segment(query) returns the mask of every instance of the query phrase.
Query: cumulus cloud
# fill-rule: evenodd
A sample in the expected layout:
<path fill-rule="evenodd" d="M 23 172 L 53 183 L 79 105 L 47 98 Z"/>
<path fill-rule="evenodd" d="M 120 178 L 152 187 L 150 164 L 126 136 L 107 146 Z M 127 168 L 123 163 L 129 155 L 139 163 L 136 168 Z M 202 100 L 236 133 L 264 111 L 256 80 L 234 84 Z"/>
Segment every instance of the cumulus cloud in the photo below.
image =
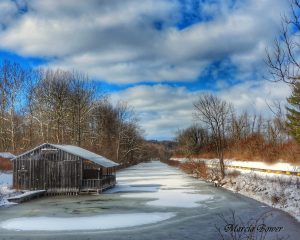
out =
<path fill-rule="evenodd" d="M 196 98 L 196 93 L 189 93 L 185 87 L 178 88 L 160 84 L 153 86 L 147 86 L 143 85 L 130 88 L 112 95 L 112 99 L 115 101 L 122 100 L 128 102 L 133 107 L 140 119 L 141 127 L 146 130 L 146 138 L 167 138 L 172 136 L 176 131 L 189 125 L 193 121 L 191 113 L 193 109 L 192 103 Z"/>
<path fill-rule="evenodd" d="M 4 0 L 0 2 L 0 30 L 2 31 L 6 29 L 14 19 L 14 18 L 18 13 L 18 5 L 9 0 Z"/>
<path fill-rule="evenodd" d="M 262 55 L 265 47 L 273 38 L 278 29 L 280 18 L 280 13 L 286 9 L 287 2 L 281 0 L 213 1 L 205 1 L 199 0 L 197 5 L 185 1 L 185 11 L 180 0 L 146 0 L 142 3 L 138 0 L 111 1 L 107 0 L 101 1 L 93 0 L 76 2 L 69 0 L 54 1 L 50 0 L 30 0 L 14 1 L 20 5 L 13 6 L 13 1 L 4 0 L 5 5 L 0 5 L 0 12 L 6 12 L 5 17 L 0 17 L 0 22 L 6 26 L 0 32 L 0 48 L 10 50 L 24 56 L 30 56 L 46 58 L 49 66 L 71 69 L 75 68 L 88 73 L 93 78 L 115 83 L 132 83 L 148 81 L 152 82 L 173 81 L 194 81 L 201 73 L 206 66 L 213 62 L 228 58 L 241 69 L 256 66 L 262 59 Z M 200 20 L 183 29 L 178 28 L 178 24 L 184 22 L 184 14 L 191 7 Z M 21 7 L 27 11 L 16 15 L 16 6 L 19 11 Z"/>
<path fill-rule="evenodd" d="M 63 0 L 58 1 L 48 0 L 1 0 L 0 5 L 0 50 L 10 51 L 25 57 L 34 57 L 46 59 L 46 66 L 67 69 L 75 69 L 88 73 L 91 78 L 117 84 L 126 84 L 133 83 L 133 87 L 111 95 L 115 102 L 119 99 L 125 100 L 136 109 L 140 117 L 142 127 L 146 129 L 147 138 L 171 138 L 178 129 L 185 128 L 193 122 L 193 103 L 202 91 L 196 86 L 197 91 L 191 91 L 184 87 L 174 87 L 167 85 L 167 82 L 184 82 L 210 81 L 210 86 L 214 84 L 215 94 L 233 103 L 238 111 L 246 110 L 267 113 L 266 98 L 283 100 L 289 93 L 288 86 L 252 79 L 264 71 L 263 60 L 266 46 L 270 44 L 279 31 L 281 16 L 288 8 L 288 1 L 276 0 L 247 0 L 243 1 L 229 0 L 198 0 L 194 1 L 184 0 L 141 0 L 93 0 L 85 1 Z M 231 71 L 229 76 L 219 76 L 226 71 Z M 137 85 L 152 81 L 155 85 Z"/>
<path fill-rule="evenodd" d="M 194 111 L 193 104 L 204 91 L 190 91 L 184 87 L 174 87 L 160 84 L 152 86 L 136 86 L 117 93 L 112 94 L 112 99 L 116 102 L 120 100 L 128 102 L 135 110 L 140 118 L 141 126 L 146 132 L 147 139 L 172 139 L 177 131 L 187 127 L 194 123 L 193 114 Z M 246 110 L 251 113 L 260 114 L 266 117 L 271 117 L 272 113 L 269 109 L 268 104 L 275 100 L 284 102 L 286 98 L 290 93 L 290 88 L 286 84 L 280 83 L 275 83 L 267 81 L 249 81 L 221 89 L 214 93 L 222 99 L 232 103 L 238 113 L 240 113 Z"/>

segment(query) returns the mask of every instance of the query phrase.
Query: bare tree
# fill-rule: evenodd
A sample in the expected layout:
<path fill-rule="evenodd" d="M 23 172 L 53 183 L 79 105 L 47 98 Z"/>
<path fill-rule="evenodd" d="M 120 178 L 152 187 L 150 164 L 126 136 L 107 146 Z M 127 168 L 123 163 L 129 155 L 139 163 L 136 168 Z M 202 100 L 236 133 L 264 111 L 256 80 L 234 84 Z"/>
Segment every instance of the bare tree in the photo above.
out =
<path fill-rule="evenodd" d="M 181 130 L 177 132 L 176 141 L 180 147 L 181 149 L 180 151 L 186 153 L 184 154 L 188 156 L 192 154 L 196 154 L 200 152 L 200 151 L 208 142 L 209 141 L 208 132 L 203 128 L 200 126 L 194 125 L 186 129 L 182 130 Z"/>
<path fill-rule="evenodd" d="M 116 160 L 119 161 L 121 148 L 128 140 L 128 136 L 126 135 L 130 135 L 131 131 L 136 127 L 137 119 L 134 114 L 133 110 L 129 108 L 126 102 L 118 102 L 116 108 L 117 114 L 116 129 L 117 133 L 116 140 Z M 131 125 L 133 128 L 128 127 Z"/>
<path fill-rule="evenodd" d="M 137 163 L 138 155 L 142 150 L 142 138 L 140 130 L 136 123 L 132 122 L 130 123 L 125 123 L 122 131 L 121 144 L 121 149 L 122 157 L 121 161 L 126 167 L 126 165 L 130 165 L 133 163 Z"/>
<path fill-rule="evenodd" d="M 5 60 L 0 67 L 0 77 L 1 81 L 0 86 L 1 108 L 0 118 L 1 118 L 0 127 L 3 138 L 2 141 L 4 148 L 9 149 L 14 152 L 16 149 L 18 132 L 20 127 L 17 125 L 18 111 L 21 107 L 20 100 L 21 90 L 24 84 L 25 72 L 19 64 L 10 62 Z"/>
<path fill-rule="evenodd" d="M 112 104 L 108 98 L 96 94 L 96 85 L 88 79 L 87 75 L 73 71 L 42 69 L 36 70 L 24 68 L 17 64 L 6 62 L 0 63 L 0 151 L 10 151 L 17 154 L 43 142 L 78 145 L 94 151 L 120 163 L 125 166 L 133 164 L 145 159 L 142 153 L 145 149 L 142 132 L 138 125 L 138 121 L 132 109 L 125 103 Z"/>
<path fill-rule="evenodd" d="M 72 142 L 80 147 L 82 145 L 83 137 L 88 131 L 88 127 L 89 119 L 90 118 L 95 104 L 93 103 L 94 97 L 94 89 L 87 81 L 88 79 L 86 75 L 77 72 L 73 72 L 71 76 L 70 87 L 70 100 L 71 108 L 69 116 L 72 124 L 71 128 L 72 132 Z"/>
<path fill-rule="evenodd" d="M 233 114 L 232 112 L 230 124 L 231 122 L 230 131 L 230 137 L 234 142 L 239 141 L 247 136 L 249 136 L 253 127 L 250 123 L 250 117 L 246 110 L 245 112 L 244 112 L 240 115 L 237 116 L 234 112 Z M 255 117 L 254 120 L 255 122 Z"/>
<path fill-rule="evenodd" d="M 272 142 L 281 143 L 285 140 L 289 138 L 288 131 L 286 124 L 287 119 L 286 118 L 286 112 L 284 107 L 283 107 L 281 102 L 276 100 L 271 103 L 272 104 L 266 103 L 273 114 L 273 119 L 271 120 L 271 124 L 268 132 L 271 133 L 272 137 L 271 135 Z"/>
<path fill-rule="evenodd" d="M 300 39 L 299 35 L 300 27 L 300 17 L 299 13 L 300 9 L 300 0 L 290 0 L 291 15 L 282 17 L 282 24 L 281 33 L 279 37 L 274 42 L 272 49 L 267 49 L 266 54 L 266 62 L 269 68 L 269 72 L 271 76 L 273 81 L 281 81 L 292 85 L 299 81 L 300 69 L 300 64 L 298 55 L 300 48 Z"/>
<path fill-rule="evenodd" d="M 206 127 L 210 130 L 212 137 L 216 153 L 219 159 L 221 173 L 221 177 L 224 178 L 225 174 L 224 163 L 224 152 L 226 145 L 226 133 L 230 115 L 231 111 L 231 105 L 215 96 L 211 94 L 204 94 L 199 97 L 198 101 L 193 104 L 196 110 L 195 115 L 198 120 Z"/>
<path fill-rule="evenodd" d="M 106 98 L 97 102 L 96 106 L 93 110 L 93 120 L 91 125 L 94 130 L 92 132 L 92 137 L 94 144 L 103 155 L 115 160 L 125 166 L 137 162 L 141 158 L 140 154 L 142 150 L 142 142 L 143 138 L 135 116 L 133 111 L 128 107 L 126 103 L 118 103 L 116 107 L 112 105 L 108 98 Z"/>
<path fill-rule="evenodd" d="M 69 72 L 58 70 L 55 71 L 51 70 L 40 70 L 40 76 L 34 90 L 34 103 L 36 115 L 35 119 L 41 124 L 42 131 L 46 131 L 43 134 L 46 141 L 61 143 L 65 142 L 68 130 L 70 130 L 67 125 L 71 106 L 70 99 L 70 82 L 71 76 Z"/>

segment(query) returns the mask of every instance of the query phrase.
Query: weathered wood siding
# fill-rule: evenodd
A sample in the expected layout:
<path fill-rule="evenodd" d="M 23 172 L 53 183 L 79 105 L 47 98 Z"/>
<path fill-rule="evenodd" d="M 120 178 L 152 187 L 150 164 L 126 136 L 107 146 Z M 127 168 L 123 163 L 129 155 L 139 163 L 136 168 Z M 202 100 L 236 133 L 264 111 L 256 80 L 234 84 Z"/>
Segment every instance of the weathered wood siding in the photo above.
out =
<path fill-rule="evenodd" d="M 82 179 L 82 159 L 78 157 L 58 149 L 56 153 L 43 154 L 42 149 L 54 149 L 52 146 L 45 144 L 24 155 L 17 159 L 13 160 L 14 173 L 13 176 L 13 186 L 17 189 L 26 189 L 30 190 L 45 189 L 49 193 L 75 193 L 80 191 Z"/>

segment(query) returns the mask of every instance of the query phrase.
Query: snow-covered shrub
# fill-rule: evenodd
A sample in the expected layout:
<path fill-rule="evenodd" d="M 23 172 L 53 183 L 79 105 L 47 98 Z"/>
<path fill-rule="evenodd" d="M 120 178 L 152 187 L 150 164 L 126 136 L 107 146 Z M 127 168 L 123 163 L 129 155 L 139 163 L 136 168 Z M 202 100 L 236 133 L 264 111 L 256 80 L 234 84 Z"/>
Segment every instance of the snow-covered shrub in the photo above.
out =
<path fill-rule="evenodd" d="M 235 178 L 239 176 L 241 174 L 240 171 L 234 170 L 229 172 L 226 174 L 229 178 Z"/>
<path fill-rule="evenodd" d="M 280 207 L 281 208 L 282 208 L 286 207 L 287 199 L 286 195 L 282 192 L 280 193 L 274 192 L 271 196 L 271 201 L 273 206 L 277 206 L 276 205 Z"/>
<path fill-rule="evenodd" d="M 296 188 L 299 189 L 300 189 L 300 178 L 297 178 L 296 181 Z"/>
<path fill-rule="evenodd" d="M 280 197 L 277 193 L 273 193 L 271 196 L 272 205 L 277 205 L 280 201 Z"/>
<path fill-rule="evenodd" d="M 208 173 L 206 165 L 204 162 L 194 161 L 188 161 L 180 165 L 180 168 L 185 172 L 194 176 L 198 178 L 207 179 L 208 177 Z"/>

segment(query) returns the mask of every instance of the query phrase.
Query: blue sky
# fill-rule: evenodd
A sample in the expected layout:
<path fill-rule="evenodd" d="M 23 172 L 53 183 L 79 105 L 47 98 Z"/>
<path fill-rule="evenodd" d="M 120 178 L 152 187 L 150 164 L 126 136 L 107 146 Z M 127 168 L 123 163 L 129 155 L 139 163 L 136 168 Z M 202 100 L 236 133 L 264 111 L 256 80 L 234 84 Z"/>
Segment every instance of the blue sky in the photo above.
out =
<path fill-rule="evenodd" d="M 103 91 L 111 96 L 112 101 L 127 101 L 136 111 L 147 139 L 172 139 L 176 131 L 192 124 L 193 103 L 202 92 L 212 92 L 224 99 L 233 103 L 239 112 L 244 110 L 268 116 L 269 114 L 266 102 L 276 99 L 284 101 L 290 91 L 286 85 L 267 82 L 263 77 L 267 70 L 264 62 L 265 50 L 279 33 L 281 16 L 288 13 L 287 1 L 273 0 L 144 0 L 142 5 L 140 0 L 90 0 L 86 1 L 64 0 L 59 1 L 45 0 L 1 0 L 0 5 L 0 58 L 15 60 L 26 66 L 74 69 L 87 73 L 92 80 L 96 80 Z"/>

